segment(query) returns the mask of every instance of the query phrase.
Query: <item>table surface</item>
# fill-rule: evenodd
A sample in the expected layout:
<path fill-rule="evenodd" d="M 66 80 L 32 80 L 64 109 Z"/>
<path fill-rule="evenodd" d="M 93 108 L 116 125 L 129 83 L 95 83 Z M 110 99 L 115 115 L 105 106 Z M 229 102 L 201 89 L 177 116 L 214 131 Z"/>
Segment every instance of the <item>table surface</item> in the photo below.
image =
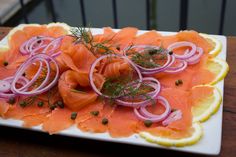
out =
<path fill-rule="evenodd" d="M 204 155 L 192 154 L 186 153 L 152 148 L 114 143 L 96 141 L 92 140 L 75 138 L 59 136 L 60 135 L 49 135 L 45 133 L 42 133 L 25 130 L 6 127 L 0 126 L 0 157 L 65 157 L 74 157 L 78 156 L 83 157 L 110 156 L 149 156 L 154 155 L 168 156 L 172 155 L 177 156 L 188 156 L 193 157 L 202 156 Z M 230 71 L 225 79 L 224 94 L 223 119 L 223 127 L 222 144 L 221 153 L 218 155 L 221 157 L 234 157 L 236 154 L 236 136 L 235 132 L 236 128 L 236 64 L 234 63 L 236 60 L 236 37 L 227 37 L 227 61 L 230 67 Z M 8 33 L 11 28 L 4 27 L 0 27 L 0 40 Z"/>

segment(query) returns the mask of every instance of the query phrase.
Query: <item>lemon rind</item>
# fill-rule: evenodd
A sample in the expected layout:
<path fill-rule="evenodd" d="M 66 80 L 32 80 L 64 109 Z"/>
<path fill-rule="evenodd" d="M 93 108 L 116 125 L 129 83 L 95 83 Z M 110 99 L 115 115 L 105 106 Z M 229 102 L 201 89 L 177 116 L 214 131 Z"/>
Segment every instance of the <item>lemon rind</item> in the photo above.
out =
<path fill-rule="evenodd" d="M 205 38 L 207 38 L 214 42 L 216 46 L 215 45 L 214 49 L 209 52 L 209 53 L 212 57 L 216 57 L 222 50 L 222 46 L 223 47 L 221 42 L 216 38 L 207 34 L 201 33 L 198 34 Z"/>
<path fill-rule="evenodd" d="M 210 106 L 205 112 L 200 115 L 195 117 L 193 117 L 193 122 L 204 122 L 208 120 L 213 115 L 218 111 L 222 102 L 222 98 L 221 94 L 222 95 L 220 91 L 217 87 L 210 85 L 201 85 L 193 87 L 194 88 L 196 88 L 202 86 L 207 86 L 212 87 L 214 88 L 213 95 L 214 93 L 214 98 L 215 98 L 211 105 Z"/>
<path fill-rule="evenodd" d="M 194 128 L 194 132 L 193 133 L 190 137 L 179 139 L 172 139 L 164 137 L 159 136 L 155 136 L 147 132 L 140 132 L 139 135 L 147 141 L 153 143 L 168 147 L 180 147 L 192 145 L 196 143 L 202 138 L 203 134 L 204 134 L 202 125 L 198 122 L 194 123 L 193 123 L 192 127 Z"/>
<path fill-rule="evenodd" d="M 216 58 L 214 58 L 210 60 L 212 60 L 212 61 L 220 64 L 221 66 L 222 64 L 222 68 L 220 72 L 221 73 L 218 73 L 216 78 L 211 82 L 208 84 L 213 85 L 214 85 L 225 78 L 229 70 L 229 66 L 227 62 L 222 59 Z"/>

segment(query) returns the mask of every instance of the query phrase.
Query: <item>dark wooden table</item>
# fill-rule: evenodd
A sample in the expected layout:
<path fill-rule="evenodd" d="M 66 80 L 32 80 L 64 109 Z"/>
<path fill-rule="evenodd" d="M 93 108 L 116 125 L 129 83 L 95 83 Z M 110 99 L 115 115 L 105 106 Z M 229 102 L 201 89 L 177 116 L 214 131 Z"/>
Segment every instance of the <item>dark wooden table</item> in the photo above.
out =
<path fill-rule="evenodd" d="M 84 139 L 65 137 L 57 135 L 51 136 L 45 133 L 40 133 L 26 130 L 4 127 L 0 126 L 0 157 L 74 157 L 78 156 L 82 157 L 111 156 L 157 156 L 161 157 L 170 156 L 192 156 L 190 157 L 204 156 L 202 155 L 192 154 L 167 150 L 158 149 L 141 147 L 137 146 L 120 144 L 105 142 L 96 141 Z M 223 132 L 222 147 L 221 152 L 219 156 L 224 157 L 236 157 L 236 62 L 236 37 L 227 37 L 227 61 L 230 67 L 230 71 L 228 75 L 225 80 L 224 95 Z M 10 28 L 5 28 L 1 27 L 0 30 L 0 40 L 9 32 Z"/>

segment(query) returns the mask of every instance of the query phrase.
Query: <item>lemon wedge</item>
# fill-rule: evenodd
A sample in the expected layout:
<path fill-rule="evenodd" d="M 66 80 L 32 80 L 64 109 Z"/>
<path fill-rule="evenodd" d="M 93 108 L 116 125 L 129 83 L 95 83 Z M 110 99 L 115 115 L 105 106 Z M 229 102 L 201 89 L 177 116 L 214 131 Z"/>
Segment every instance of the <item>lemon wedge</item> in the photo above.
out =
<path fill-rule="evenodd" d="M 184 138 L 178 139 L 166 138 L 168 137 L 155 136 L 147 132 L 140 132 L 139 135 L 147 141 L 149 142 L 158 144 L 164 146 L 170 147 L 174 146 L 177 147 L 181 147 L 195 144 L 196 143 L 200 140 L 203 135 L 203 129 L 200 123 L 196 122 L 198 123 L 193 123 L 192 128 L 192 132 L 190 136 Z"/>
<path fill-rule="evenodd" d="M 216 75 L 215 79 L 210 82 L 210 83 L 208 84 L 213 85 L 225 78 L 225 77 L 227 74 L 229 70 L 229 67 L 226 61 L 223 60 L 218 58 L 211 58 L 213 59 L 209 59 L 206 64 L 206 66 L 208 70 Z"/>
<path fill-rule="evenodd" d="M 200 35 L 206 39 L 211 45 L 213 45 L 214 48 L 208 53 L 213 57 L 215 57 L 221 52 L 222 48 L 222 44 L 219 40 L 212 36 L 206 34 L 200 33 Z"/>
<path fill-rule="evenodd" d="M 214 86 L 210 85 L 200 85 L 192 88 L 191 92 L 198 91 L 197 95 L 204 95 L 203 97 L 197 100 L 196 101 L 196 97 L 193 101 L 193 106 L 191 112 L 192 110 L 193 118 L 193 122 L 203 122 L 207 120 L 214 114 L 217 112 L 220 106 L 222 101 L 222 97 L 220 92 L 218 88 Z M 210 95 L 207 94 L 203 91 L 207 91 L 205 90 L 209 89 L 212 91 Z"/>

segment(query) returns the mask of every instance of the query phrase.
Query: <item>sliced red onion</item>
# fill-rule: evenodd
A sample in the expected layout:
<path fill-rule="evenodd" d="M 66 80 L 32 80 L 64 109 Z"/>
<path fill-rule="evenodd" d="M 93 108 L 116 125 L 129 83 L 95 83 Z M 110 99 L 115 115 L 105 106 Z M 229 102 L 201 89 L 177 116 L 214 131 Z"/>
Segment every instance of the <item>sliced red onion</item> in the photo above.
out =
<path fill-rule="evenodd" d="M 5 91 L 3 89 L 0 93 L 0 98 L 7 99 L 11 98 L 9 97 L 13 97 L 17 96 L 13 93 L 12 94 L 11 88 L 11 84 L 14 78 L 12 77 L 9 77 L 5 78 L 6 79 L 0 81 L 2 83 L 0 83 L 1 85 L 0 86 L 3 86 L 5 87 Z M 20 77 L 17 83 L 23 86 L 29 82 L 29 80 L 24 77 Z M 9 86 L 10 84 L 10 88 L 8 88 Z M 5 86 L 3 85 L 7 85 Z M 7 86 L 7 89 L 6 87 Z"/>
<path fill-rule="evenodd" d="M 172 60 L 174 60 L 172 55 L 172 58 L 171 55 L 170 56 L 167 52 L 166 54 L 167 56 L 167 60 L 165 64 L 160 67 L 150 68 L 146 68 L 139 65 L 134 62 L 135 65 L 140 69 L 142 74 L 154 74 L 162 71 L 171 64 Z M 134 46 L 130 46 L 126 48 L 125 48 L 123 52 L 125 56 L 127 56 L 126 54 L 128 50 L 133 49 L 131 48 L 136 48 L 138 49 L 138 53 L 143 53 L 146 47 L 147 48 L 159 49 L 161 48 L 157 46 L 145 45 L 136 45 Z"/>
<path fill-rule="evenodd" d="M 193 56 L 189 58 L 186 60 L 189 65 L 195 64 L 199 62 L 200 60 L 200 58 L 203 54 L 203 49 L 201 47 L 197 47 L 197 53 Z"/>
<path fill-rule="evenodd" d="M 57 82 L 59 75 L 59 69 L 58 65 L 55 60 L 51 57 L 45 54 L 38 54 L 28 59 L 17 71 L 12 82 L 11 87 L 12 92 L 18 95 L 32 96 L 35 95 L 43 93 L 47 91 L 54 86 Z M 39 87 L 30 91 L 26 91 L 23 89 L 27 88 L 24 86 L 18 89 L 16 88 L 16 84 L 26 69 L 36 61 L 40 61 L 45 62 L 47 69 L 47 73 L 46 77 Z M 52 63 L 54 64 L 56 69 L 56 73 L 52 81 L 49 84 L 48 82 L 51 70 L 50 68 L 50 64 L 48 63 Z M 29 85 L 27 84 L 26 84 L 27 86 Z"/>
<path fill-rule="evenodd" d="M 116 99 L 115 102 L 119 105 L 129 107 L 138 108 L 143 106 L 147 106 L 146 105 L 151 103 L 151 101 L 153 101 L 159 94 L 161 87 L 160 82 L 154 78 L 150 77 L 146 77 L 148 78 L 143 78 L 143 82 L 145 81 L 150 83 L 146 85 L 148 85 L 149 86 L 155 89 L 153 90 L 155 91 L 150 92 L 145 95 L 150 96 L 150 99 L 146 99 L 148 98 L 144 96 L 137 96 L 136 98 L 140 98 L 145 100 L 142 101 L 134 102 L 129 100 L 129 97 L 125 97 L 125 100 L 124 97 Z M 132 101 L 134 98 L 132 97 L 131 97 Z"/>
<path fill-rule="evenodd" d="M 43 53 L 50 55 L 53 53 L 54 53 L 54 51 L 58 49 L 63 38 L 64 37 L 60 37 L 58 38 L 57 38 L 50 42 L 47 46 L 46 48 L 45 46 L 45 50 L 44 48 L 42 52 Z"/>
<path fill-rule="evenodd" d="M 44 36 L 36 36 L 34 37 L 33 37 L 26 41 L 21 45 L 20 50 L 21 54 L 25 55 L 29 55 L 30 54 L 34 51 L 35 53 L 35 50 L 38 50 L 43 48 L 47 46 L 45 45 L 49 44 L 47 43 L 50 42 L 55 38 Z"/>
<path fill-rule="evenodd" d="M 184 61 L 180 61 L 180 64 L 178 66 L 174 67 L 169 67 L 163 72 L 170 73 L 177 73 L 182 71 L 186 69 L 187 67 L 187 62 L 183 60 Z"/>
<path fill-rule="evenodd" d="M 146 110 L 146 108 L 147 106 L 140 107 L 140 109 L 134 108 L 134 112 L 137 117 L 141 120 L 146 121 L 144 120 L 149 120 L 153 122 L 159 122 L 165 119 L 169 114 L 171 110 L 171 108 L 168 102 L 164 97 L 160 96 L 158 96 L 157 98 L 157 102 L 158 100 L 165 108 L 165 112 L 160 115 L 157 115 L 153 114 Z"/>
<path fill-rule="evenodd" d="M 163 72 L 164 71 L 172 65 L 173 65 L 174 61 L 175 63 L 175 58 L 172 54 L 170 57 L 170 61 L 169 61 L 167 66 L 166 64 L 166 66 L 161 68 L 161 69 L 154 71 L 143 71 L 142 74 L 147 76 L 159 73 L 159 72 Z"/>
<path fill-rule="evenodd" d="M 26 89 L 35 83 L 35 82 L 38 78 L 41 73 L 43 67 L 42 64 L 42 60 L 38 63 L 40 64 L 38 69 L 36 73 L 32 79 L 26 84 L 17 90 L 22 90 Z M 21 65 L 20 69 L 24 69 L 24 71 L 29 67 L 25 65 L 27 64 L 25 63 Z M 32 64 L 36 63 L 34 62 L 34 60 Z M 23 71 L 22 75 L 24 73 Z"/>
<path fill-rule="evenodd" d="M 10 91 L 10 87 L 11 87 L 10 83 L 8 81 L 0 80 L 0 93 L 3 92 L 3 93 L 8 92 Z"/>
<path fill-rule="evenodd" d="M 59 56 L 62 52 L 63 51 L 59 51 L 57 52 L 52 54 L 51 57 L 55 58 Z"/>
<path fill-rule="evenodd" d="M 191 57 L 196 53 L 196 49 L 197 49 L 196 45 L 190 42 L 182 41 L 180 42 L 176 42 L 170 45 L 169 45 L 167 49 L 170 51 L 172 51 L 177 48 L 186 47 L 191 47 L 191 50 L 187 52 L 189 52 L 190 53 L 186 53 L 182 55 L 174 54 L 174 56 L 178 59 L 187 59 Z"/>
<path fill-rule="evenodd" d="M 106 95 L 100 92 L 94 83 L 93 78 L 93 73 L 96 66 L 100 61 L 106 58 L 114 57 L 118 57 L 123 59 L 127 61 L 133 68 L 137 73 L 139 79 L 138 80 L 138 86 L 136 87 L 139 87 L 141 82 L 142 82 L 142 76 L 139 70 L 134 64 L 134 63 L 127 58 L 127 57 L 114 54 L 110 54 L 108 55 L 104 55 L 96 59 L 91 66 L 89 74 L 89 78 L 90 84 L 93 89 L 99 96 L 103 96 L 105 98 L 117 98 L 121 96 L 112 97 L 108 95 Z"/>
<path fill-rule="evenodd" d="M 169 115 L 163 122 L 162 120 L 162 125 L 166 126 L 173 122 L 178 120 L 182 118 L 182 114 L 181 110 L 177 110 L 173 112 L 169 114 Z"/>

